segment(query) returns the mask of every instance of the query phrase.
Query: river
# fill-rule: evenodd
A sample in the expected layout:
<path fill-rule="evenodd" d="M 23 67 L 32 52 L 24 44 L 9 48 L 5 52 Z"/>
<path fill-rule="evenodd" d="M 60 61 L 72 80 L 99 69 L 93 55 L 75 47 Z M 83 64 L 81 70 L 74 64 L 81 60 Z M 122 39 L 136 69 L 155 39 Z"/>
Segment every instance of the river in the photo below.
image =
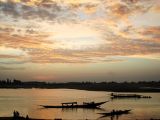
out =
<path fill-rule="evenodd" d="M 24 116 L 29 115 L 29 117 L 47 119 L 53 119 L 57 118 L 78 120 L 81 119 L 100 119 L 109 120 L 113 119 L 117 120 L 122 120 L 143 119 L 148 119 L 152 118 L 159 119 L 160 117 L 160 93 L 135 93 L 141 95 L 150 96 L 153 98 L 149 99 L 117 99 L 111 100 L 110 97 L 110 93 L 112 92 L 90 91 L 81 90 L 67 89 L 0 89 L 0 117 L 8 116 L 12 116 L 14 110 L 20 111 L 20 115 Z M 75 102 L 75 101 L 79 103 L 95 101 L 96 102 L 107 101 L 105 100 L 109 100 L 110 101 L 101 106 L 102 109 L 44 109 L 40 106 L 38 105 L 61 105 L 62 102 Z M 96 113 L 107 112 L 109 112 L 114 109 L 130 109 L 132 110 L 130 114 L 120 116 L 115 118 L 105 117 L 101 117 L 101 115 Z"/>

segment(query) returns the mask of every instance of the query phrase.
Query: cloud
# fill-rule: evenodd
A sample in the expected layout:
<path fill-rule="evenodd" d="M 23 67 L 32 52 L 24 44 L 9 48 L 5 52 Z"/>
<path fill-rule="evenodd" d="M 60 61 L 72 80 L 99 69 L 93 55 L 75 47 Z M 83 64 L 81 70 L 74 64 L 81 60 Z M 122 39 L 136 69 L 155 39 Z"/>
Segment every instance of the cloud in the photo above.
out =
<path fill-rule="evenodd" d="M 115 56 L 128 56 L 141 55 L 143 56 L 155 54 L 159 55 L 160 51 L 160 43 L 159 38 L 160 30 L 159 26 L 142 26 L 138 27 L 133 23 L 134 19 L 133 15 L 134 16 L 145 14 L 152 13 L 153 8 L 157 7 L 156 2 L 149 0 L 119 0 L 113 1 L 107 0 L 87 1 L 83 1 L 76 2 L 71 0 L 67 2 L 65 1 L 61 2 L 50 0 L 33 1 L 31 0 L 21 0 L 20 2 L 16 2 L 12 0 L 8 1 L 0 1 L 0 47 L 6 47 L 6 51 L 8 51 L 7 47 L 8 48 L 17 49 L 22 51 L 26 54 L 13 55 L 11 54 L 0 54 L 0 64 L 46 63 L 85 63 L 108 62 L 120 62 L 124 60 L 112 58 Z"/>
<path fill-rule="evenodd" d="M 29 62 L 28 58 L 26 56 L 22 55 L 16 55 L 4 54 L 0 54 L 0 64 L 6 65 L 17 64 L 23 64 Z"/>
<path fill-rule="evenodd" d="M 125 22 L 130 22 L 129 17 L 131 17 L 139 14 L 143 14 L 149 11 L 150 9 L 153 5 L 150 0 L 146 1 L 140 0 L 116 0 L 118 1 L 113 1 L 108 3 L 108 1 L 106 1 L 105 5 L 106 3 L 107 14 L 109 14 L 111 18 L 112 19 L 117 22 L 117 21 L 121 20 Z"/>
<path fill-rule="evenodd" d="M 0 66 L 0 70 L 8 71 L 13 70 L 24 70 L 26 68 L 20 67 L 12 67 Z"/>
<path fill-rule="evenodd" d="M 115 38 L 118 40 L 114 40 L 113 45 L 112 45 L 114 49 L 113 52 L 114 50 L 118 51 L 123 52 L 120 54 L 124 54 L 123 53 L 127 55 L 142 54 L 140 55 L 159 53 L 160 51 L 160 41 L 156 40 L 157 38 L 155 40 L 155 36 L 154 33 L 150 33 L 150 36 L 146 37 L 148 35 L 143 35 L 138 33 L 134 36 L 135 32 L 132 36 L 130 33 L 123 33 L 123 37 L 121 34 Z M 124 34 L 128 34 L 130 35 L 125 35 L 124 37 Z M 146 29 L 148 30 L 151 28 Z"/>
<path fill-rule="evenodd" d="M 14 35 L 10 35 L 2 33 L 0 33 L 0 37 L 1 37 L 0 41 L 0 45 L 13 48 L 19 48 L 23 50 L 28 50 L 33 48 L 37 48 L 38 45 L 38 49 L 40 47 L 43 47 L 44 44 L 48 44 L 52 42 L 46 41 L 43 40 L 43 36 L 26 36 Z"/>
<path fill-rule="evenodd" d="M 19 58 L 19 56 L 13 55 L 1 54 L 0 53 L 0 58 L 9 58 L 7 59 L 12 58 L 17 58 L 15 59 Z"/>
<path fill-rule="evenodd" d="M 159 13 L 160 11 L 160 5 L 157 5 L 155 6 L 151 9 L 155 12 Z"/>
<path fill-rule="evenodd" d="M 105 0 L 89 1 L 89 0 L 81 2 L 76 1 L 71 1 L 65 2 L 67 1 L 63 1 L 43 0 L 39 1 L 21 0 L 20 2 L 16 2 L 12 0 L 8 1 L 0 1 L 0 7 L 1 13 L 5 14 L 6 15 L 10 15 L 15 18 L 32 19 L 36 19 L 36 18 L 44 20 L 44 19 L 51 20 L 59 19 L 60 18 L 65 19 L 72 18 L 69 20 L 76 19 L 77 21 L 77 17 L 81 17 L 79 16 L 79 12 L 84 12 L 87 14 L 91 14 L 96 13 L 100 14 L 100 12 L 105 12 L 110 15 L 116 17 L 120 17 L 120 18 L 128 16 L 126 15 L 131 15 L 138 12 L 146 12 L 150 9 L 149 8 L 153 6 L 153 2 L 150 0 L 146 1 L 142 0 L 119 0 L 115 1 Z M 94 15 L 97 16 L 97 14 Z"/>
<path fill-rule="evenodd" d="M 0 27 L 0 32 L 9 33 L 14 31 L 14 28 L 8 27 Z"/>
<path fill-rule="evenodd" d="M 64 18 L 69 19 L 66 17 L 69 17 L 74 16 L 73 12 L 70 11 L 69 7 L 66 6 L 61 4 L 62 5 L 58 5 L 56 2 L 50 1 L 43 1 L 33 4 L 35 5 L 30 5 L 26 3 L 30 1 L 26 1 L 19 2 L 9 1 L 5 1 L 7 2 L 0 1 L 0 5 L 1 15 L 4 16 L 9 16 L 13 18 L 14 19 L 24 19 L 29 20 L 33 19 L 38 20 L 47 20 L 51 21 L 58 20 L 62 18 L 63 20 Z"/>

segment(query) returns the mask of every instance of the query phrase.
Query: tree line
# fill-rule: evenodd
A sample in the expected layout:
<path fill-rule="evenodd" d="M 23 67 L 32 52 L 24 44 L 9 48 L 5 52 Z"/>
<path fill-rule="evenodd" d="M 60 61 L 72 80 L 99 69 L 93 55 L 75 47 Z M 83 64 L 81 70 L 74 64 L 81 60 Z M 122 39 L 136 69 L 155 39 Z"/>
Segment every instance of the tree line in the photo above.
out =
<path fill-rule="evenodd" d="M 121 92 L 160 92 L 160 81 L 148 81 L 130 82 L 126 82 L 128 81 L 122 82 L 70 82 L 64 83 L 48 82 L 30 81 L 23 81 L 15 79 L 7 79 L 5 80 L 0 80 L 0 88 L 45 88 L 49 89 L 60 88 L 77 89 L 86 90 L 103 91 Z"/>

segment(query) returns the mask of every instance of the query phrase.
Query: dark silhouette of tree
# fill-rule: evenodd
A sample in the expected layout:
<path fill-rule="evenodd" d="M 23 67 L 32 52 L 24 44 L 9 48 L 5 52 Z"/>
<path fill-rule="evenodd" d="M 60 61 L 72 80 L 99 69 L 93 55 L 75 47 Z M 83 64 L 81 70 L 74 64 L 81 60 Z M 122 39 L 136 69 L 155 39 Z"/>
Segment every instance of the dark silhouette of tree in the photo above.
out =
<path fill-rule="evenodd" d="M 77 82 L 59 83 L 54 83 L 33 81 L 23 82 L 19 80 L 15 79 L 11 80 L 7 78 L 6 80 L 0 80 L 0 88 L 47 88 L 51 89 L 56 88 L 61 88 L 78 89 L 88 90 L 101 91 L 105 91 L 122 92 L 156 92 L 160 92 L 160 81 L 151 81 L 145 82 L 147 81 L 133 82 L 119 82 L 119 83 L 112 81 L 114 82 L 98 82 L 100 83 L 94 82 Z"/>

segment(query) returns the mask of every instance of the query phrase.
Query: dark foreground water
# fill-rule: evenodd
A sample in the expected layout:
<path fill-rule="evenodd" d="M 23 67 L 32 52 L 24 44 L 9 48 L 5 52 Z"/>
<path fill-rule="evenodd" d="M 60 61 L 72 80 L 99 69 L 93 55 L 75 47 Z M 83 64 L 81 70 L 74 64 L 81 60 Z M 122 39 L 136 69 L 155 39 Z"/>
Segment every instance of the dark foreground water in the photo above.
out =
<path fill-rule="evenodd" d="M 110 117 L 100 118 L 102 116 L 96 113 L 104 112 L 108 112 L 114 109 L 132 109 L 132 110 L 131 114 L 125 115 L 123 115 L 117 118 L 113 118 L 116 120 L 122 120 L 143 119 L 148 119 L 153 118 L 157 119 L 160 118 L 160 93 L 136 93 L 143 95 L 150 96 L 153 98 L 149 99 L 121 99 L 111 100 L 110 97 L 110 92 L 104 92 L 86 91 L 82 90 L 62 89 L 0 89 L 0 117 L 7 116 L 11 116 L 13 111 L 14 110 L 15 110 L 19 111 L 21 115 L 26 116 L 27 114 L 31 117 L 38 118 L 52 119 L 56 118 L 71 119 L 77 120 L 75 119 L 100 119 L 111 120 L 111 118 Z M 63 102 L 71 102 L 76 101 L 80 103 L 93 101 L 97 102 L 106 101 L 106 100 L 110 100 L 111 101 L 101 106 L 102 109 L 93 109 L 95 110 L 89 109 L 42 109 L 39 105 L 43 104 L 50 105 L 59 105 Z"/>

